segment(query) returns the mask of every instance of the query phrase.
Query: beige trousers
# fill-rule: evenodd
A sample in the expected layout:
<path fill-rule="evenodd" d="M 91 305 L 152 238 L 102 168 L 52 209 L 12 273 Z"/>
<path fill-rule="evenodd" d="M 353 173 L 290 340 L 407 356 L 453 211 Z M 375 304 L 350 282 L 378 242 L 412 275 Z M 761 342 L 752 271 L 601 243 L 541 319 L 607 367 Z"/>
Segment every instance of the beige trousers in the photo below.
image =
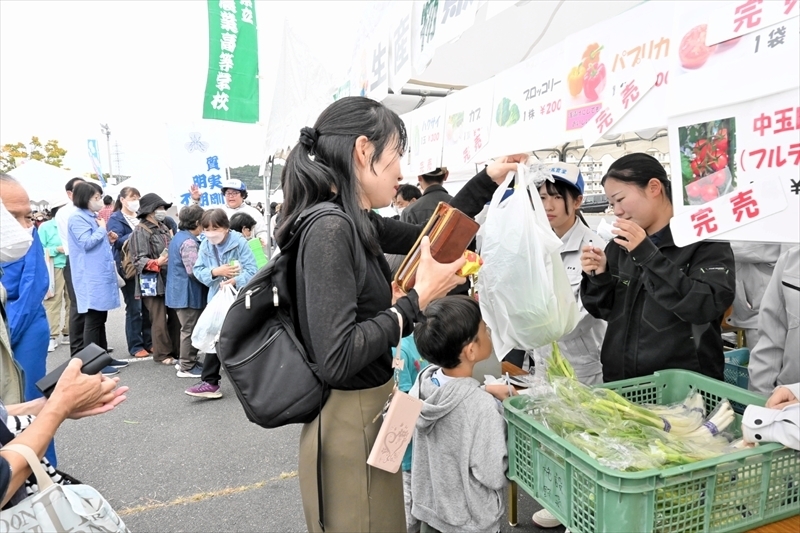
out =
<path fill-rule="evenodd" d="M 43 301 L 50 329 L 50 338 L 57 338 L 60 332 L 67 337 L 69 334 L 69 318 L 70 298 L 66 287 L 63 268 L 54 268 L 54 296 Z M 66 308 L 64 324 L 63 329 L 61 326 L 61 319 L 62 307 Z"/>
<path fill-rule="evenodd" d="M 382 386 L 358 391 L 333 390 L 322 411 L 322 479 L 325 529 L 327 533 L 346 532 L 406 532 L 402 477 L 400 472 L 393 474 L 368 466 L 366 461 L 380 428 L 381 419 L 372 424 L 373 418 L 382 408 L 392 390 L 393 381 Z M 316 473 L 317 461 L 317 436 L 318 418 L 303 426 L 300 439 L 299 478 L 303 505 L 308 531 L 313 533 L 320 532 Z"/>

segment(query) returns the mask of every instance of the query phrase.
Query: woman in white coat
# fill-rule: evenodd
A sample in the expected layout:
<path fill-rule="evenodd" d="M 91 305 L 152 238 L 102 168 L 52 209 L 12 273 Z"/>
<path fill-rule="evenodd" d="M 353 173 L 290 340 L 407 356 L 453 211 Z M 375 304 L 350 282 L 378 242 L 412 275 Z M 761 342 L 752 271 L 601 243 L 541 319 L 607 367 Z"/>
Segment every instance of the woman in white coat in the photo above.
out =
<path fill-rule="evenodd" d="M 582 270 L 580 260 L 582 246 L 593 246 L 603 249 L 606 244 L 585 222 L 579 215 L 579 209 L 583 200 L 584 181 L 576 165 L 565 163 L 553 163 L 548 170 L 553 179 L 546 181 L 538 188 L 551 227 L 563 243 L 561 257 L 579 309 L 580 317 L 576 327 L 557 341 L 560 351 L 572 365 L 579 381 L 587 385 L 599 384 L 603 382 L 602 365 L 600 359 L 600 353 L 607 325 L 605 321 L 595 318 L 586 311 L 580 299 L 580 289 Z M 559 521 L 543 508 L 533 516 L 533 521 L 541 527 L 550 528 L 560 525 Z M 548 345 L 535 351 L 545 357 L 550 355 L 551 349 Z"/>
<path fill-rule="evenodd" d="M 557 341 L 562 353 L 572 365 L 579 381 L 587 385 L 602 384 L 602 366 L 600 360 L 600 352 L 606 328 L 606 322 L 593 317 L 584 309 L 579 296 L 582 270 L 580 262 L 581 250 L 583 246 L 605 247 L 606 242 L 587 226 L 578 211 L 583 200 L 584 181 L 576 165 L 565 163 L 553 163 L 548 170 L 553 179 L 546 181 L 538 188 L 550 224 L 556 234 L 563 242 L 561 256 L 579 308 L 580 318 L 574 330 Z M 537 351 L 544 356 L 549 356 L 550 348 L 545 347 Z"/>

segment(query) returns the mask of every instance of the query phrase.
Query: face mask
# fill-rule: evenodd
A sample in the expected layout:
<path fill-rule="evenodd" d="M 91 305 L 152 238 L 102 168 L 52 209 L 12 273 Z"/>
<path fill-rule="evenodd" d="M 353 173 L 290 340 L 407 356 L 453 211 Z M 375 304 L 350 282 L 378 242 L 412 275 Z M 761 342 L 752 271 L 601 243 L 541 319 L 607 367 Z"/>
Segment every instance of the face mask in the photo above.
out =
<path fill-rule="evenodd" d="M 13 262 L 18 260 L 25 256 L 30 248 L 32 243 L 32 232 L 33 228 L 23 228 L 19 223 L 0 201 L 0 262 Z"/>
<path fill-rule="evenodd" d="M 205 236 L 211 243 L 216 245 L 221 243 L 224 239 L 226 234 L 224 231 L 205 231 L 204 234 Z"/>
<path fill-rule="evenodd" d="M 135 201 L 131 201 L 127 202 L 127 209 L 135 213 L 139 210 L 140 204 L 139 200 L 133 200 Z"/>
<path fill-rule="evenodd" d="M 160 222 L 165 220 L 167 216 L 167 215 L 166 211 L 155 211 L 154 214 L 156 220 Z"/>
<path fill-rule="evenodd" d="M 89 203 L 89 209 L 94 212 L 98 212 L 102 209 L 104 205 L 102 201 L 100 200 L 91 200 Z"/>
<path fill-rule="evenodd" d="M 397 207 L 395 208 L 398 215 L 401 215 L 405 208 L 403 207 Z"/>

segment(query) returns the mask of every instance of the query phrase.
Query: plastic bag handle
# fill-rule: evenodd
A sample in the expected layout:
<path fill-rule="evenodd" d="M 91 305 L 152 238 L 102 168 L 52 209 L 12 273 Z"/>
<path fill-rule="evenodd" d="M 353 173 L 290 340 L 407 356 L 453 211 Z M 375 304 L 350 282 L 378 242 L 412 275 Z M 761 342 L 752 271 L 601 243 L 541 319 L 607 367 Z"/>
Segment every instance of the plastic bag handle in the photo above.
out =
<path fill-rule="evenodd" d="M 534 185 L 534 189 L 532 190 L 530 195 L 534 212 L 538 222 L 545 228 L 549 230 L 550 228 L 550 224 L 547 218 L 544 206 L 538 191 Z M 526 167 L 519 163 L 517 171 L 518 175 L 525 176 L 520 181 L 524 182 L 529 188 L 534 183 L 529 183 L 528 175 Z"/>

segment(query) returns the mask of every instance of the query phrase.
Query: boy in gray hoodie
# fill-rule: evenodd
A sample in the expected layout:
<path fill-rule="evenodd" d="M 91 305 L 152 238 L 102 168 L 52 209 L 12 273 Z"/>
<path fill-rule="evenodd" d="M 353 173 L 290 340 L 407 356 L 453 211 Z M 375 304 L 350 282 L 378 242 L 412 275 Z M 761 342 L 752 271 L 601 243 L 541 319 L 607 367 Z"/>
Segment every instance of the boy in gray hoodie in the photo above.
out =
<path fill-rule="evenodd" d="M 506 423 L 493 396 L 481 389 L 479 383 L 471 377 L 473 365 L 491 356 L 492 345 L 488 329 L 482 319 L 478 303 L 465 296 L 449 296 L 433 302 L 426 309 L 427 322 L 417 325 L 414 336 L 419 352 L 432 364 L 421 373 L 412 394 L 425 401 L 415 429 L 412 474 L 413 516 L 422 522 L 422 532 L 497 532 L 505 509 L 506 472 L 507 468 Z"/>

